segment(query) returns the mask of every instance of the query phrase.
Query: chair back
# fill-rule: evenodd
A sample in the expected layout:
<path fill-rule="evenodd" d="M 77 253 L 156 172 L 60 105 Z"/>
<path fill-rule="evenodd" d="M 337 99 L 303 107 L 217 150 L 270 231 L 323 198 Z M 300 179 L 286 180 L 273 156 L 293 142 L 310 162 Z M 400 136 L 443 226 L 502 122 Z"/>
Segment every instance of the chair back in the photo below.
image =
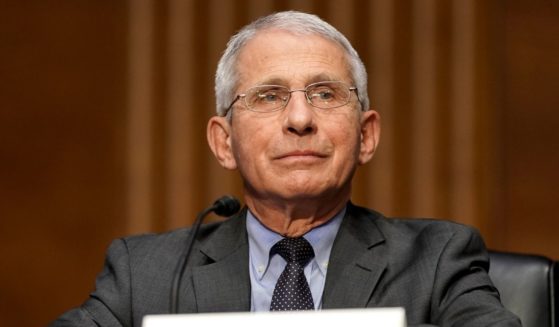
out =
<path fill-rule="evenodd" d="M 524 327 L 559 327 L 557 319 L 558 307 L 558 263 L 542 256 L 521 254 L 490 251 L 490 267 L 489 274 L 500 294 L 503 305 L 518 316 L 521 320 Z"/>

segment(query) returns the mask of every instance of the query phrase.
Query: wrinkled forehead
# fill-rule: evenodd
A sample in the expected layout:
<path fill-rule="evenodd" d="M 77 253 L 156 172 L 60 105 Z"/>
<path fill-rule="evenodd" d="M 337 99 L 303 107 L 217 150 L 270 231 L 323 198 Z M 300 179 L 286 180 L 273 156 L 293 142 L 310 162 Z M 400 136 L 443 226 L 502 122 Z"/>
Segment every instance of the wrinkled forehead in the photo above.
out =
<path fill-rule="evenodd" d="M 353 83 L 346 53 L 341 45 L 330 39 L 315 33 L 308 33 L 294 32 L 276 29 L 258 31 L 239 51 L 236 67 L 238 88 L 261 84 L 287 85 L 291 83 L 305 84 L 329 80 L 339 80 L 349 83 Z"/>

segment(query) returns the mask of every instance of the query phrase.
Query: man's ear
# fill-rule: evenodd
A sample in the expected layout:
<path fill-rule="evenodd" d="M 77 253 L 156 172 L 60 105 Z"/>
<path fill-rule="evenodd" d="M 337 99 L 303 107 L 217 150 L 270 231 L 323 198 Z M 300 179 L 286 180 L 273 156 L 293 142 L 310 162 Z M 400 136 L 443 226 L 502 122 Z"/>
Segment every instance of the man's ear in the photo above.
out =
<path fill-rule="evenodd" d="M 209 121 L 207 127 L 207 140 L 211 150 L 221 166 L 232 171 L 237 168 L 236 160 L 235 160 L 231 144 L 231 126 L 226 117 L 213 116 Z"/>
<path fill-rule="evenodd" d="M 363 112 L 361 119 L 361 140 L 359 158 L 359 163 L 364 164 L 371 160 L 376 150 L 379 141 L 380 135 L 380 116 L 377 111 L 371 110 Z"/>

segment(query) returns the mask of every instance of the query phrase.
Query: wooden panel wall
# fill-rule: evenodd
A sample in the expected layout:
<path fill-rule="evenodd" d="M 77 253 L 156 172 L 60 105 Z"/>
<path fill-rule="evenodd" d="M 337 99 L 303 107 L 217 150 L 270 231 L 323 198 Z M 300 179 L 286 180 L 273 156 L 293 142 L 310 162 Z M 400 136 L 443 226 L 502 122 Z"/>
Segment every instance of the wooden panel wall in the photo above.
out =
<path fill-rule="evenodd" d="M 440 217 L 479 227 L 490 248 L 539 253 L 559 258 L 557 187 L 559 167 L 558 135 L 559 7 L 554 0 L 523 1 L 519 0 L 347 0 L 212 0 L 46 1 L 0 1 L 0 258 L 0 325 L 42 326 L 66 309 L 81 303 L 93 286 L 94 277 L 102 265 L 103 253 L 112 238 L 129 234 L 166 230 L 190 224 L 195 214 L 219 195 L 230 193 L 241 196 L 241 182 L 235 173 L 221 170 L 206 147 L 205 124 L 214 111 L 213 79 L 216 63 L 229 37 L 240 27 L 259 16 L 280 10 L 293 9 L 315 13 L 332 23 L 352 41 L 368 67 L 372 106 L 382 114 L 381 146 L 373 162 L 359 169 L 354 186 L 354 201 L 391 215 Z"/>
<path fill-rule="evenodd" d="M 91 290 L 95 276 L 102 267 L 104 251 L 109 241 L 125 232 L 125 178 L 126 93 L 128 81 L 126 62 L 128 28 L 126 3 L 114 1 L 0 1 L 0 326 L 44 326 L 63 310 L 79 303 Z"/>
<path fill-rule="evenodd" d="M 503 72 L 499 81 L 502 89 L 501 108 L 501 146 L 497 149 L 500 153 L 502 178 L 499 187 L 503 195 L 502 206 L 503 224 L 501 230 L 503 237 L 502 247 L 517 251 L 545 253 L 559 260 L 559 187 L 559 100 L 559 10 L 559 1 L 538 1 L 534 4 L 518 0 L 506 2 L 503 7 L 503 48 L 499 49 L 503 54 L 502 60 Z"/>

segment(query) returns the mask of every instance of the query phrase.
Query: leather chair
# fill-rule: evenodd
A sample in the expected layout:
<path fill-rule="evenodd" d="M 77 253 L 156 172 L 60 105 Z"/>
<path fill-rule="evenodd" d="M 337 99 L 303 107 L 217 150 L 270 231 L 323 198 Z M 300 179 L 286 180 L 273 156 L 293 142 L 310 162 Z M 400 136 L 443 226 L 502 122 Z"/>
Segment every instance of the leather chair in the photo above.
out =
<path fill-rule="evenodd" d="M 518 316 L 521 320 L 524 327 L 559 327 L 558 315 L 559 311 L 559 268 L 559 264 L 543 256 L 509 253 L 490 251 L 490 267 L 489 274 L 500 293 L 503 305 Z"/>

